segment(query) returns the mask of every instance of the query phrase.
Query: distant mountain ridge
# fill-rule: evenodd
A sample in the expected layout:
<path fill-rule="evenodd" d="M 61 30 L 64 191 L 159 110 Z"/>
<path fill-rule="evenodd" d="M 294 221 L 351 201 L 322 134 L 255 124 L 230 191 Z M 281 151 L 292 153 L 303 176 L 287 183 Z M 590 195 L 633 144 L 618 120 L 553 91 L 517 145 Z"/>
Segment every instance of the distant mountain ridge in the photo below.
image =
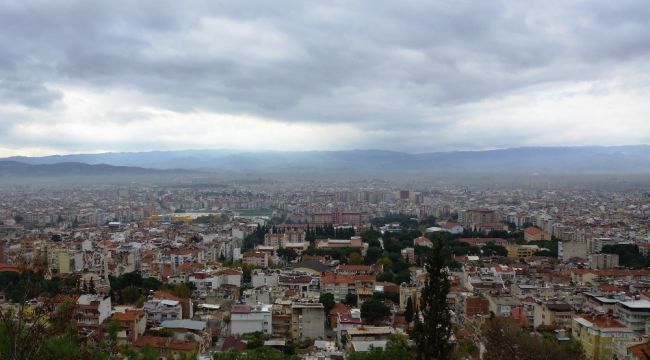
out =
<path fill-rule="evenodd" d="M 80 176 L 84 177 L 91 176 L 130 176 L 166 174 L 177 170 L 169 170 L 149 169 L 140 167 L 118 166 L 103 164 L 87 164 L 76 162 L 64 162 L 49 164 L 30 164 L 22 162 L 9 160 L 0 160 L 0 178 L 25 177 L 43 177 Z"/>
<path fill-rule="evenodd" d="M 479 151 L 461 151 L 412 154 L 403 152 L 380 150 L 308 151 L 247 151 L 225 150 L 192 150 L 137 152 L 117 152 L 93 154 L 78 154 L 37 157 L 10 157 L 3 160 L 35 165 L 56 164 L 70 162 L 94 165 L 103 164 L 119 166 L 161 169 L 190 169 L 275 172 L 292 171 L 329 171 L 334 170 L 389 171 L 454 172 L 517 172 L 604 173 L 611 172 L 634 173 L 650 173 L 650 145 L 625 146 L 536 147 L 526 147 Z"/>

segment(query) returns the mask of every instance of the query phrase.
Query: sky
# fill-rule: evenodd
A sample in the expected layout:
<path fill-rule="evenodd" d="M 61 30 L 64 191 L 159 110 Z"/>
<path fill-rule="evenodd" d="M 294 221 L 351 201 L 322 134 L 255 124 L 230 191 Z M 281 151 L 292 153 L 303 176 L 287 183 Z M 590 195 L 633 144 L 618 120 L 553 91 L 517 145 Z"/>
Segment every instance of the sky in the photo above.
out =
<path fill-rule="evenodd" d="M 243 1 L 57 1 L 0 1 L 0 156 L 185 149 L 300 150 L 381 149 L 414 152 L 487 149 L 526 146 L 624 145 L 650 143 L 650 16 L 647 0 L 587 1 L 408 1 Z"/>

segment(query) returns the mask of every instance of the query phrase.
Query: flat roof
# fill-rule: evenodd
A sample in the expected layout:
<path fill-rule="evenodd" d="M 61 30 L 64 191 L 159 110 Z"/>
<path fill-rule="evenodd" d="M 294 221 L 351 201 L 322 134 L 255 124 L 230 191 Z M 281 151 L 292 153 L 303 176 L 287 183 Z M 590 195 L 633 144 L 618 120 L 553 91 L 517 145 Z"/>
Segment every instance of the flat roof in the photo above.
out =
<path fill-rule="evenodd" d="M 160 301 L 161 304 L 171 306 L 175 306 L 179 304 L 179 301 L 173 300 L 169 300 L 165 299 Z"/>
<path fill-rule="evenodd" d="M 161 327 L 166 328 L 181 328 L 193 330 L 204 330 L 206 326 L 206 322 L 202 321 L 193 320 L 187 319 L 181 320 L 166 320 L 161 323 Z"/>
<path fill-rule="evenodd" d="M 277 339 L 273 340 L 267 340 L 264 342 L 264 346 L 285 346 L 286 344 L 286 340 L 280 340 Z"/>
<path fill-rule="evenodd" d="M 210 304 L 199 304 L 198 307 L 201 308 L 207 309 L 216 310 L 220 309 L 222 307 L 220 305 Z"/>
<path fill-rule="evenodd" d="M 624 306 L 629 308 L 640 309 L 646 309 L 650 310 L 650 301 L 646 300 L 635 300 L 631 301 L 621 301 L 620 304 Z"/>
<path fill-rule="evenodd" d="M 373 326 L 369 327 L 360 327 L 351 329 L 347 329 L 348 335 L 353 336 L 357 335 L 380 334 L 389 334 L 394 333 L 394 329 L 390 327 L 376 327 Z"/>
<path fill-rule="evenodd" d="M 389 341 L 385 340 L 362 341 L 360 341 L 354 340 L 356 341 L 351 341 L 352 346 L 356 352 L 367 352 L 371 350 L 371 348 L 380 348 L 384 349 Z"/>

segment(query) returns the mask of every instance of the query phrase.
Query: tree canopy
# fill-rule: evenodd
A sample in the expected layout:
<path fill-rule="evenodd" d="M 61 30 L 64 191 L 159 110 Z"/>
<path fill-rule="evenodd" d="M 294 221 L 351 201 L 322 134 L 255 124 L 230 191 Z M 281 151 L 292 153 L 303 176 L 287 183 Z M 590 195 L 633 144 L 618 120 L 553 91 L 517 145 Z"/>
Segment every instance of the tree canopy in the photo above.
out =
<path fill-rule="evenodd" d="M 365 301 L 361 306 L 361 316 L 366 323 L 371 324 L 375 324 L 391 314 L 390 309 L 381 301 L 373 298 Z"/>
<path fill-rule="evenodd" d="M 324 308 L 325 314 L 329 314 L 329 312 L 335 305 L 336 304 L 335 299 L 333 294 L 329 293 L 322 293 L 319 298 L 319 301 L 323 304 Z"/>
<path fill-rule="evenodd" d="M 482 329 L 482 335 L 486 351 L 484 358 L 486 360 L 499 360 L 503 359 L 522 360 L 578 360 L 585 359 L 584 352 L 579 342 L 572 340 L 565 344 L 559 344 L 555 339 L 537 335 L 531 334 L 523 329 L 511 318 L 495 317 L 486 321 Z"/>
<path fill-rule="evenodd" d="M 413 333 L 416 344 L 417 360 L 448 359 L 453 347 L 449 341 L 451 333 L 451 319 L 449 305 L 447 301 L 450 285 L 449 277 L 445 265 L 442 239 L 436 239 L 426 258 L 425 267 L 427 278 L 424 288 L 422 289 L 418 312 L 415 316 L 415 324 Z M 423 317 L 421 322 L 418 313 Z"/>

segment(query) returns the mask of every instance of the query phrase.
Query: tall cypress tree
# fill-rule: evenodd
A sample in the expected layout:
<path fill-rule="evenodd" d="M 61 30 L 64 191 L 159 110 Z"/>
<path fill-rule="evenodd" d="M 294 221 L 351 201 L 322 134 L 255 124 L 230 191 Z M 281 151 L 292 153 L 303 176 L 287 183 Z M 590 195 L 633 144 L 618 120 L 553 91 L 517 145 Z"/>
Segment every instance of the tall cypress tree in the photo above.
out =
<path fill-rule="evenodd" d="M 410 324 L 413 320 L 414 314 L 413 303 L 411 297 L 409 297 L 407 301 L 405 312 L 405 320 Z"/>
<path fill-rule="evenodd" d="M 444 266 L 443 244 L 441 239 L 437 239 L 428 254 L 425 263 L 425 268 L 427 272 L 427 278 L 424 288 L 422 289 L 420 302 L 415 317 L 415 324 L 413 333 L 416 344 L 417 360 L 445 360 L 449 358 L 453 347 L 449 341 L 451 333 L 451 320 L 447 298 L 450 286 L 447 270 Z M 424 321 L 420 321 L 420 312 Z"/>

